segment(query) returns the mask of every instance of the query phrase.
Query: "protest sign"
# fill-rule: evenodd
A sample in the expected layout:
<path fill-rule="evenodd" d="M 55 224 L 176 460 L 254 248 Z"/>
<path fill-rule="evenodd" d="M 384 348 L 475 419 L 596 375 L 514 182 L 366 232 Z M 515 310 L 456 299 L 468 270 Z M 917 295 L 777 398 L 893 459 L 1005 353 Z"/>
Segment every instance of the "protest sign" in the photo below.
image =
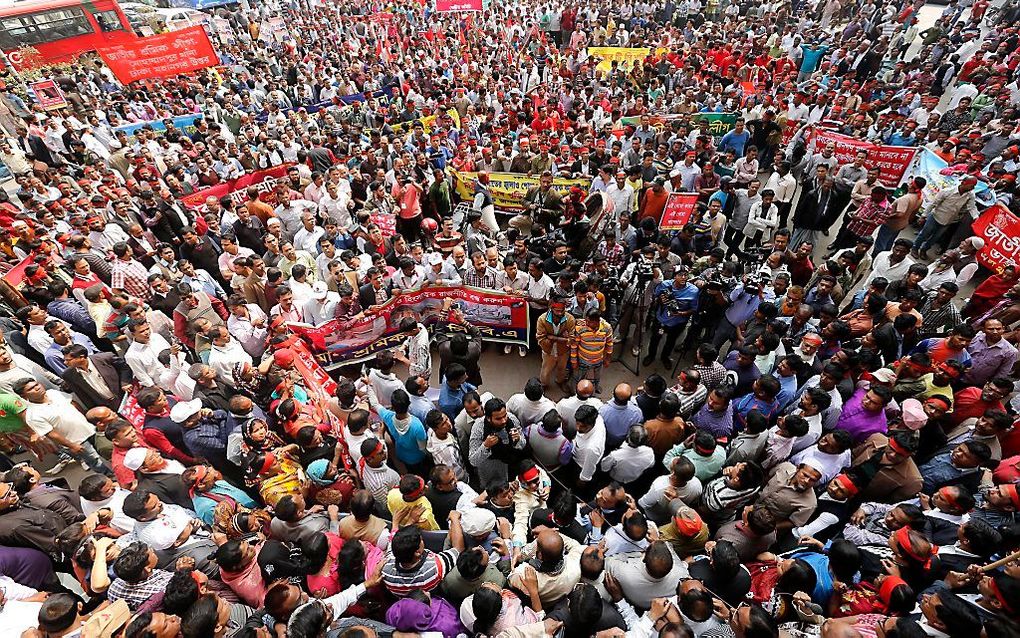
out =
<path fill-rule="evenodd" d="M 156 120 L 129 124 L 116 127 L 114 131 L 124 131 L 127 135 L 129 140 L 133 140 L 138 130 L 147 127 L 151 128 L 156 134 L 165 134 L 167 130 L 166 120 L 169 119 L 173 126 L 187 135 L 191 135 L 196 129 L 196 121 L 203 118 L 203 113 L 197 113 Z"/>
<path fill-rule="evenodd" d="M 587 47 L 587 56 L 599 59 L 596 70 L 604 72 L 609 72 L 612 68 L 612 63 L 616 61 L 618 68 L 629 68 L 634 64 L 639 63 L 647 57 L 650 53 L 651 49 L 647 47 Z"/>
<path fill-rule="evenodd" d="M 436 0 L 436 11 L 440 13 L 445 12 L 468 11 L 482 11 L 482 0 Z"/>
<path fill-rule="evenodd" d="M 264 199 L 264 195 L 273 191 L 277 179 L 286 176 L 288 168 L 293 165 L 288 163 L 271 168 L 248 173 L 236 179 L 205 188 L 180 198 L 180 201 L 190 208 L 196 209 L 203 213 L 206 199 L 211 196 L 218 198 L 229 196 L 236 204 L 240 204 L 248 198 L 246 192 L 249 186 L 256 186 L 260 192 L 260 199 Z"/>
<path fill-rule="evenodd" d="M 666 231 L 681 230 L 690 220 L 696 208 L 698 194 L 692 193 L 671 192 L 668 197 L 658 226 L 660 231 Z"/>
<path fill-rule="evenodd" d="M 348 364 L 372 358 L 377 352 L 399 346 L 408 338 L 399 331 L 399 324 L 405 318 L 411 318 L 430 327 L 442 318 L 444 302 L 448 299 L 459 301 L 467 321 L 481 330 L 483 339 L 505 343 L 527 345 L 529 336 L 529 309 L 527 301 L 521 297 L 481 289 L 459 286 L 455 287 L 431 287 L 395 295 L 377 313 L 369 314 L 360 319 L 344 322 L 333 320 L 317 326 L 297 323 L 288 324 L 291 330 L 311 345 L 312 351 L 325 353 L 337 363 Z"/>
<path fill-rule="evenodd" d="M 1020 262 L 1020 219 L 1000 203 L 986 210 L 973 224 L 972 228 L 977 236 L 985 240 L 985 245 L 977 255 L 983 265 L 1000 274 L 1008 266 L 1017 266 Z"/>
<path fill-rule="evenodd" d="M 658 131 L 662 131 L 674 121 L 679 120 L 685 120 L 691 127 L 696 127 L 703 121 L 707 122 L 709 131 L 714 136 L 721 136 L 733 129 L 738 115 L 737 113 L 692 113 L 690 114 L 663 114 L 647 116 L 650 125 Z M 628 116 L 619 119 L 619 123 L 623 126 L 640 126 L 642 116 Z M 619 131 L 622 136 L 622 129 L 616 129 L 614 135 Z"/>
<path fill-rule="evenodd" d="M 867 152 L 867 166 L 878 166 L 880 170 L 879 181 L 888 188 L 896 188 L 901 182 L 912 162 L 918 150 L 916 147 L 905 147 L 874 144 L 825 129 L 814 127 L 809 134 L 816 151 L 822 149 L 827 143 L 835 144 L 835 156 L 841 165 L 853 163 L 857 151 Z"/>
<path fill-rule="evenodd" d="M 26 268 L 34 263 L 34 255 L 29 255 L 13 266 L 10 270 L 3 274 L 3 279 L 13 287 L 19 291 L 25 284 L 27 279 Z"/>
<path fill-rule="evenodd" d="M 507 211 L 520 211 L 524 210 L 523 200 L 527 192 L 531 187 L 539 185 L 539 178 L 516 173 L 490 173 L 489 190 L 496 208 Z M 469 201 L 474 198 L 474 183 L 477 176 L 477 172 L 461 172 L 450 169 L 449 173 L 453 176 L 455 189 L 462 200 Z M 574 185 L 585 189 L 590 185 L 590 180 L 578 179 L 554 178 L 552 188 L 562 196 L 566 195 Z"/>
<path fill-rule="evenodd" d="M 390 87 L 385 89 L 367 92 L 359 92 L 354 94 L 339 96 L 330 100 L 325 100 L 282 109 L 277 112 L 285 115 L 291 112 L 302 110 L 310 115 L 321 111 L 336 107 L 348 107 L 356 102 L 365 103 L 370 99 L 386 102 L 392 97 L 394 89 Z M 263 122 L 268 120 L 269 111 L 265 110 L 255 116 L 256 121 Z"/>
<path fill-rule="evenodd" d="M 29 86 L 36 101 L 43 109 L 48 110 L 63 108 L 69 105 L 61 90 L 54 80 L 49 79 L 33 82 Z"/>
<path fill-rule="evenodd" d="M 200 25 L 97 49 L 99 53 L 118 80 L 125 84 L 144 79 L 172 77 L 184 73 L 193 72 L 219 64 L 219 60 L 203 26 Z"/>

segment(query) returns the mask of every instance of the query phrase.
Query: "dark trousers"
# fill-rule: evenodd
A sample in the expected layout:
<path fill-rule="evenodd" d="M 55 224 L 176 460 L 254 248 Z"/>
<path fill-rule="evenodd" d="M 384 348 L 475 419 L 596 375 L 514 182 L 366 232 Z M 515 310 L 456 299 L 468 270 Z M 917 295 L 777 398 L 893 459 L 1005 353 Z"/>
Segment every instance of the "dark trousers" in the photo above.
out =
<path fill-rule="evenodd" d="M 653 358 L 657 351 L 661 339 L 665 334 L 665 341 L 663 349 L 661 353 L 661 360 L 665 361 L 669 359 L 679 337 L 682 333 L 687 323 L 683 323 L 673 326 L 663 326 L 656 317 L 653 322 L 648 353 L 648 358 Z"/>

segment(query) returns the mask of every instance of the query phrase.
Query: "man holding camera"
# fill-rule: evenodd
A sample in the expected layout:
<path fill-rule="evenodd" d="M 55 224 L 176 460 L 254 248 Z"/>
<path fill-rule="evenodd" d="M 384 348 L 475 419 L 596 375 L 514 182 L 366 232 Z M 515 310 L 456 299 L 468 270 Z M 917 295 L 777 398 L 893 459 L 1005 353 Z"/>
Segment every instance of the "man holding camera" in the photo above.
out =
<path fill-rule="evenodd" d="M 734 288 L 729 295 L 729 304 L 725 311 L 724 315 L 713 336 L 712 345 L 719 350 L 726 341 L 732 341 L 734 345 L 739 345 L 742 341 L 741 327 L 751 319 L 761 302 L 763 286 L 768 282 L 768 276 L 764 274 L 765 280 L 761 279 L 762 275 L 758 275 L 744 275 L 742 283 Z"/>
<path fill-rule="evenodd" d="M 672 281 L 660 283 L 655 290 L 656 309 L 648 353 L 642 362 L 646 367 L 654 362 L 662 335 L 666 335 L 665 343 L 661 354 L 661 361 L 666 368 L 671 368 L 673 363 L 670 356 L 681 333 L 696 310 L 699 290 L 694 284 L 688 282 L 688 270 L 681 266 L 676 268 Z"/>

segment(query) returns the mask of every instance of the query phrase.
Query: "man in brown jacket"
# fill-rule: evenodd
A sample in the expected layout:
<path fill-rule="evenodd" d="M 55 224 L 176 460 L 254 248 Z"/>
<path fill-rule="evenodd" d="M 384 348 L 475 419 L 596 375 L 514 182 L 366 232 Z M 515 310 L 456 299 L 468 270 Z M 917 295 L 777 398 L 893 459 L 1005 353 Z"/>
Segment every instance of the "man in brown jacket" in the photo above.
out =
<path fill-rule="evenodd" d="M 863 502 L 874 501 L 886 503 L 893 503 L 915 497 L 922 487 L 922 477 L 912 457 L 917 449 L 917 442 L 909 431 L 892 431 L 888 437 L 884 434 L 874 433 L 854 450 L 853 467 L 859 467 L 867 474 L 874 472 L 868 484 L 861 490 L 860 498 Z"/>
<path fill-rule="evenodd" d="M 575 332 L 575 319 L 565 312 L 565 303 L 561 300 L 550 300 L 549 310 L 540 316 L 536 325 L 536 339 L 542 351 L 542 361 L 540 375 L 540 380 L 546 388 L 550 387 L 553 375 L 555 372 L 555 381 L 565 393 L 570 394 L 569 388 L 566 387 L 567 367 L 570 356 L 570 336 Z"/>

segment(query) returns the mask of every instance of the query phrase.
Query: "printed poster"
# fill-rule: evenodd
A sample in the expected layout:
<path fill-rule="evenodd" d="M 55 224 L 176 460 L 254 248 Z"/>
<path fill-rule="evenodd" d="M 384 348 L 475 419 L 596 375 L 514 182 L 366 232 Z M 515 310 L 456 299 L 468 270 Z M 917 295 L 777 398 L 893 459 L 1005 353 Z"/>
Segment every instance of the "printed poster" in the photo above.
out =
<path fill-rule="evenodd" d="M 34 82 L 29 85 L 36 101 L 43 109 L 48 110 L 58 109 L 67 107 L 68 103 L 64 95 L 59 87 L 53 79 L 47 79 Z"/>

